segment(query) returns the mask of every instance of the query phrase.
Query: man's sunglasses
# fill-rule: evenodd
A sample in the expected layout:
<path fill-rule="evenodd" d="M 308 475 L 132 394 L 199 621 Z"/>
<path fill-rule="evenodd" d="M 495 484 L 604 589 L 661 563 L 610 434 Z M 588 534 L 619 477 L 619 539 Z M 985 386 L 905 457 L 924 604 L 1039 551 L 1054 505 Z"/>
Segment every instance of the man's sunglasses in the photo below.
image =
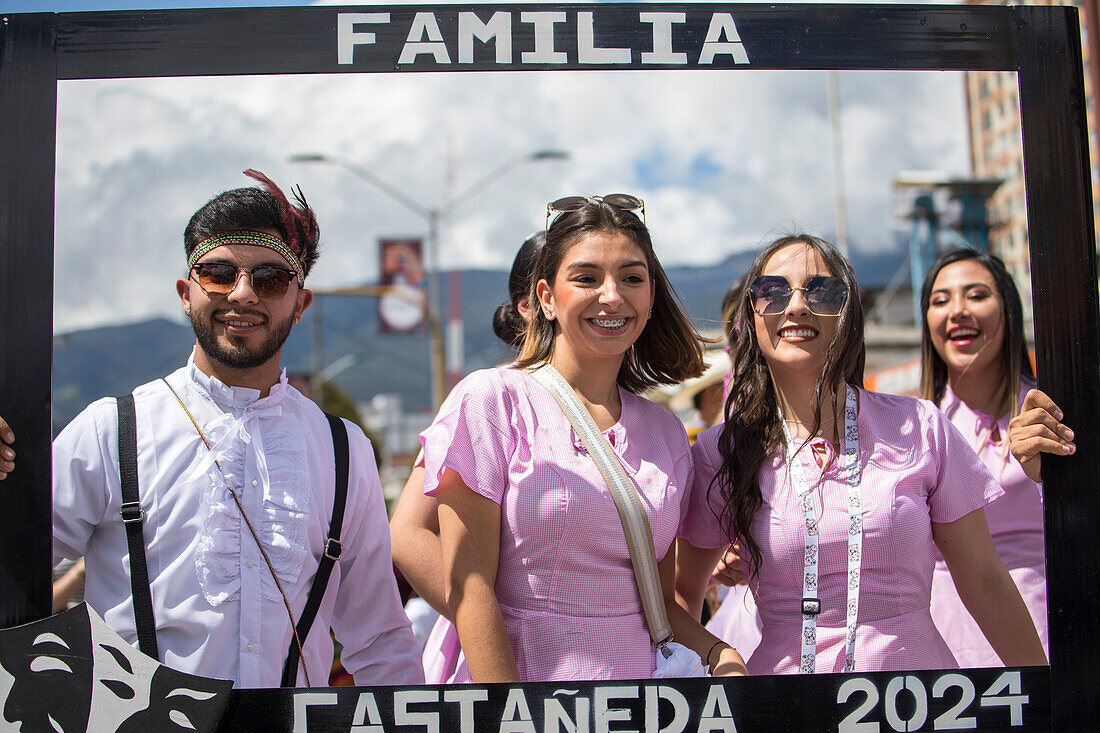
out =
<path fill-rule="evenodd" d="M 205 293 L 212 295 L 226 296 L 235 288 L 241 273 L 248 274 L 253 291 L 261 298 L 272 299 L 282 297 L 288 290 L 290 282 L 296 278 L 296 273 L 291 270 L 268 265 L 252 267 L 239 267 L 223 263 L 195 263 L 190 270 L 197 275 L 196 280 Z"/>
<path fill-rule="evenodd" d="M 846 303 L 848 295 L 848 287 L 841 278 L 830 276 L 815 276 L 810 278 L 804 287 L 792 287 L 786 278 L 781 276 L 761 276 L 755 278 L 749 288 L 749 296 L 751 307 L 760 316 L 781 314 L 786 310 L 795 290 L 801 291 L 809 311 L 817 316 L 835 317 L 840 315 Z"/>
<path fill-rule="evenodd" d="M 575 195 L 562 197 L 547 204 L 546 223 L 545 229 L 549 229 L 552 216 L 576 211 L 591 203 L 598 204 L 602 203 L 617 209 L 630 212 L 639 211 L 644 225 L 645 223 L 645 209 L 643 200 L 633 195 L 618 193 L 601 196 L 591 196 Z"/>

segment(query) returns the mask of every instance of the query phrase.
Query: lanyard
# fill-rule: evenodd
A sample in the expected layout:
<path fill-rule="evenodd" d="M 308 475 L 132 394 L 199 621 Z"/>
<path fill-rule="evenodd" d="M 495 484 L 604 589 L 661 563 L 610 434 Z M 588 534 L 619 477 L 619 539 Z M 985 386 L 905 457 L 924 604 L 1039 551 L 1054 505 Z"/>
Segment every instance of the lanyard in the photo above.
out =
<path fill-rule="evenodd" d="M 847 501 L 849 515 L 848 536 L 845 672 L 855 671 L 855 637 L 858 609 L 863 530 L 859 441 L 857 418 L 856 394 L 853 387 L 846 385 L 846 399 L 844 419 L 844 471 L 848 488 Z M 818 590 L 818 544 L 819 524 L 815 513 L 811 489 L 803 467 L 796 454 L 798 447 L 784 421 L 783 426 L 786 442 L 786 456 L 789 474 L 796 485 L 804 515 L 804 532 L 805 540 L 803 597 L 801 603 L 802 617 L 801 654 L 800 673 L 815 673 L 817 616 L 822 610 Z"/>

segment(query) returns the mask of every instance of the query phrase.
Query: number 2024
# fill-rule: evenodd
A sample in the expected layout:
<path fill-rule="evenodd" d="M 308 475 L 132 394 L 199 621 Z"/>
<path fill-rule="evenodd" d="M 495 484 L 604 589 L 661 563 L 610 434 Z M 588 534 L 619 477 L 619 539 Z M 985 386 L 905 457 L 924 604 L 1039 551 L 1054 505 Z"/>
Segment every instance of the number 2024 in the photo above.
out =
<path fill-rule="evenodd" d="M 885 721 L 893 731 L 920 731 L 928 721 L 928 692 L 923 682 L 913 674 L 890 678 L 883 695 Z M 932 697 L 943 698 L 950 688 L 957 688 L 962 692 L 959 701 L 933 721 L 932 730 L 964 730 L 977 728 L 976 717 L 963 715 L 976 698 L 974 682 L 962 673 L 947 673 L 935 680 L 932 687 Z M 838 690 L 837 704 L 845 704 L 854 694 L 863 693 L 865 699 L 838 725 L 838 733 L 881 733 L 881 724 L 875 720 L 864 720 L 879 703 L 880 694 L 876 685 L 868 678 L 856 677 L 845 681 Z M 980 697 L 980 707 L 1009 707 L 1011 726 L 1023 726 L 1023 707 L 1030 697 L 1023 693 L 1020 671 L 1005 671 Z M 902 719 L 897 710 L 898 695 L 906 689 L 915 699 L 915 706 L 908 719 Z"/>

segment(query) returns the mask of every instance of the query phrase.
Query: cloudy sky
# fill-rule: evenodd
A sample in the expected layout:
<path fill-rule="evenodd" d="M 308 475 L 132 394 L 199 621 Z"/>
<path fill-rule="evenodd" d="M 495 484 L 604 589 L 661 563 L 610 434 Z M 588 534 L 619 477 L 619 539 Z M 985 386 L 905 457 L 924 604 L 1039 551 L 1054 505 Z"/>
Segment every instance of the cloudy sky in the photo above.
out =
<path fill-rule="evenodd" d="M 163 316 L 180 319 L 172 283 L 183 267 L 181 233 L 191 213 L 216 192 L 252 182 L 239 172 L 254 166 L 285 186 L 300 184 L 320 217 L 324 250 L 310 281 L 317 287 L 359 284 L 377 278 L 378 237 L 426 234 L 426 222 L 346 171 L 331 165 L 290 163 L 289 155 L 320 152 L 352 160 L 428 207 L 439 206 L 502 163 L 538 150 L 564 150 L 570 159 L 520 164 L 467 200 L 444 222 L 441 266 L 507 268 L 520 240 L 543 225 L 546 201 L 567 193 L 631 192 L 645 199 L 648 221 L 664 263 L 707 264 L 793 229 L 834 236 L 834 180 L 825 72 L 590 71 L 201 78 L 62 82 L 59 89 L 55 301 L 55 331 Z M 851 246 L 871 249 L 891 246 L 894 228 L 892 180 L 902 170 L 968 171 L 962 74 L 951 72 L 843 72 L 838 75 Z M 91 4 L 0 0 L 0 12 L 91 9 Z M 94 9 L 212 4 L 118 1 Z M 135 275 L 118 278 L 119 264 Z"/>

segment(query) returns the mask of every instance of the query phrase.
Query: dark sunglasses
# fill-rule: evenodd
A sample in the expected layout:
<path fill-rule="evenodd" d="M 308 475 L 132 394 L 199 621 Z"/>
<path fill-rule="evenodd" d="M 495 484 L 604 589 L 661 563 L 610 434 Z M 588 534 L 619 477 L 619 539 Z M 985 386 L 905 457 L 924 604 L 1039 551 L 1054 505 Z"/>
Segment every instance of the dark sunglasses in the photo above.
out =
<path fill-rule="evenodd" d="M 291 281 L 297 277 L 293 270 L 267 265 L 252 267 L 238 267 L 223 263 L 195 263 L 190 270 L 197 275 L 197 281 L 204 293 L 223 296 L 228 295 L 235 288 L 241 273 L 247 274 L 252 288 L 259 298 L 270 299 L 282 297 L 287 291 Z"/>
<path fill-rule="evenodd" d="M 549 229 L 552 216 L 576 211 L 591 203 L 597 204 L 602 203 L 623 211 L 640 211 L 642 221 L 645 225 L 645 210 L 643 200 L 632 195 L 620 193 L 615 193 L 602 196 L 591 196 L 575 195 L 562 197 L 551 202 L 547 205 L 546 223 L 545 229 Z"/>
<path fill-rule="evenodd" d="M 749 289 L 750 304 L 755 313 L 762 316 L 779 314 L 785 311 L 795 291 L 801 291 L 807 306 L 811 313 L 820 316 L 835 317 L 840 315 L 847 301 L 848 287 L 840 277 L 826 276 L 815 276 L 810 278 L 804 287 L 792 287 L 786 278 L 781 276 L 762 276 L 755 277 Z"/>

